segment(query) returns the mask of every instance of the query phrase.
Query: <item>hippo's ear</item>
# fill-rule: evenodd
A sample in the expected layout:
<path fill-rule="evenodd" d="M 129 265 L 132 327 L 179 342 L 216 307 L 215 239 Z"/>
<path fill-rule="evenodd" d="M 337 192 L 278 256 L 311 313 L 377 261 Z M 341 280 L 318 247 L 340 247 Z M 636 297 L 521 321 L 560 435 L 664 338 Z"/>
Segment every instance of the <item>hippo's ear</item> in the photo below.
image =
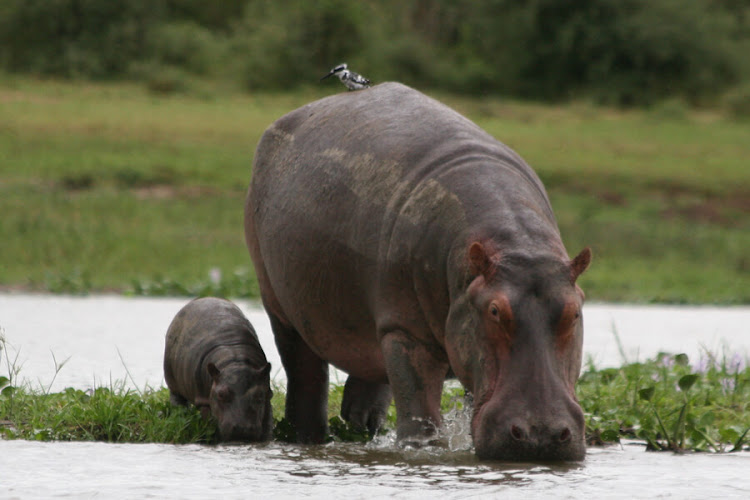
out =
<path fill-rule="evenodd" d="M 259 378 L 260 379 L 270 379 L 271 364 L 267 362 L 264 366 L 259 369 L 255 371 L 255 377 Z"/>
<path fill-rule="evenodd" d="M 469 271 L 473 277 L 474 276 L 484 275 L 485 278 L 489 278 L 494 274 L 495 268 L 495 263 L 497 259 L 497 255 L 488 253 L 484 245 L 477 241 L 475 241 L 469 248 Z"/>
<path fill-rule="evenodd" d="M 487 275 L 491 272 L 492 266 L 492 261 L 483 244 L 477 241 L 472 243 L 468 251 L 469 269 L 472 276 Z"/>
<path fill-rule="evenodd" d="M 208 363 L 207 368 L 208 371 L 214 382 L 218 382 L 220 373 L 219 369 L 218 369 L 214 363 Z"/>
<path fill-rule="evenodd" d="M 591 249 L 589 247 L 585 247 L 570 263 L 570 271 L 571 281 L 574 283 L 577 279 L 589 266 L 591 261 L 592 255 Z"/>

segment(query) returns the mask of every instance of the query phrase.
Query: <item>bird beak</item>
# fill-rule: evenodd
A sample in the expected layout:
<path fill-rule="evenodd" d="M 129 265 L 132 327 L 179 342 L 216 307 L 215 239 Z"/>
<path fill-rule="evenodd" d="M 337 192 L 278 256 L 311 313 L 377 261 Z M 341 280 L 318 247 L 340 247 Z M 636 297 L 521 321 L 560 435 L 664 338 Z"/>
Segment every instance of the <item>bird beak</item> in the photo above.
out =
<path fill-rule="evenodd" d="M 334 72 L 332 69 L 328 74 L 321 78 L 320 81 L 321 81 L 329 77 L 334 74 Z"/>

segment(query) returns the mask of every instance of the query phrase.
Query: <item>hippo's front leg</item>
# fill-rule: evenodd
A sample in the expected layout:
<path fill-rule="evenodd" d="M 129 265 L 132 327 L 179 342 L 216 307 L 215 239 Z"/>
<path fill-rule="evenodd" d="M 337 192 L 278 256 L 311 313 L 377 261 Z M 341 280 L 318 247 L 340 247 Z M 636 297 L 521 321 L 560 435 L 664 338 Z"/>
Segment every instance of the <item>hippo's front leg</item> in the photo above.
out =
<path fill-rule="evenodd" d="M 394 331 L 384 335 L 381 341 L 387 371 L 397 410 L 397 435 L 399 440 L 422 442 L 434 436 L 441 423 L 440 403 L 444 379 L 449 367 L 445 354 L 437 348 L 418 341 L 402 331 Z"/>

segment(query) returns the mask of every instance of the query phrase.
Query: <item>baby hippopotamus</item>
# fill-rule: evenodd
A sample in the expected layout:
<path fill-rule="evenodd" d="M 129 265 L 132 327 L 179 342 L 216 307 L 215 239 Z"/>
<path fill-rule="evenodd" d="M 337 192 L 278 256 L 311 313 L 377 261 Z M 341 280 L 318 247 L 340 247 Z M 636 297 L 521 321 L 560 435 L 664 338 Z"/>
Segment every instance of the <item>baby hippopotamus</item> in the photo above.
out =
<path fill-rule="evenodd" d="M 273 426 L 270 383 L 270 365 L 266 358 L 253 327 L 237 306 L 226 300 L 208 297 L 193 300 L 181 309 L 170 324 L 166 336 L 164 360 L 164 375 L 171 397 L 172 404 L 181 405 L 194 404 L 205 418 L 212 416 L 218 424 L 219 440 L 224 441 L 265 441 L 270 440 Z"/>

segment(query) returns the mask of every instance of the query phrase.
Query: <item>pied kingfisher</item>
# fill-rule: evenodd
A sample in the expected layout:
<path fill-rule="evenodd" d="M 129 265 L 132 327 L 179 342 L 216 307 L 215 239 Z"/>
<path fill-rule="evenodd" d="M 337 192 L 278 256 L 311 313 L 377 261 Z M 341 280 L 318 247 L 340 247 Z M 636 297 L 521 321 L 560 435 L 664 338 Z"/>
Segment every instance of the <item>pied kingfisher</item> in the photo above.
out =
<path fill-rule="evenodd" d="M 368 88 L 371 82 L 366 78 L 358 74 L 347 69 L 347 63 L 336 65 L 328 74 L 320 79 L 322 80 L 336 74 L 343 84 L 344 83 L 349 90 L 358 90 Z"/>

